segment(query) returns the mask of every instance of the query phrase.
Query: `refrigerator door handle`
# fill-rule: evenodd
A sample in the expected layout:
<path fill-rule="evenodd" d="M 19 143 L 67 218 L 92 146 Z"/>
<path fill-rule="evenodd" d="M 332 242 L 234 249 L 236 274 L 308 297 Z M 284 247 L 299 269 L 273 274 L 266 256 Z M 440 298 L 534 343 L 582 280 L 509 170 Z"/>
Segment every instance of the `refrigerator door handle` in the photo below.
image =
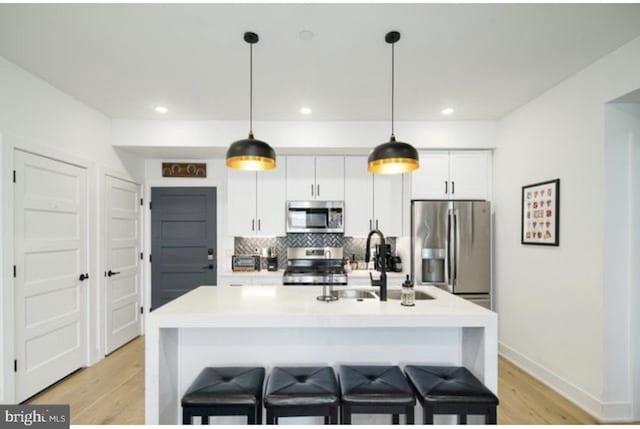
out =
<path fill-rule="evenodd" d="M 457 208 L 454 212 L 455 228 L 455 272 L 453 282 L 454 288 L 457 284 L 458 276 L 460 260 L 460 225 L 459 212 Z"/>
<path fill-rule="evenodd" d="M 451 208 L 448 209 L 447 224 L 448 224 L 447 231 L 447 235 L 448 243 L 446 248 L 447 250 L 447 263 L 448 267 L 447 280 L 447 285 L 453 287 L 455 279 L 454 276 L 455 270 L 457 269 L 456 265 L 457 263 L 455 255 L 456 254 L 455 245 L 455 225 L 454 210 Z"/>
<path fill-rule="evenodd" d="M 451 216 L 451 209 L 447 209 L 447 214 L 445 226 L 445 231 L 444 246 L 445 252 L 444 275 L 444 280 L 447 285 L 451 284 L 450 279 L 451 268 L 450 265 L 450 255 L 451 257 L 450 247 L 451 239 L 450 241 L 451 228 L 451 224 L 450 220 Z"/>

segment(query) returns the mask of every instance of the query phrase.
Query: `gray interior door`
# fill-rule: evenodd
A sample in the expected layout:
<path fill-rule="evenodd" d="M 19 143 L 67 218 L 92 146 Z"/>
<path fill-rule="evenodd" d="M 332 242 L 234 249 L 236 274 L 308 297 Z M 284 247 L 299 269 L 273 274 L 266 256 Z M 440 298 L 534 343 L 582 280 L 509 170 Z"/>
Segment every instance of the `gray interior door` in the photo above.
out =
<path fill-rule="evenodd" d="M 151 190 L 152 250 L 152 310 L 201 285 L 217 285 L 217 256 L 216 187 L 158 187 Z"/>

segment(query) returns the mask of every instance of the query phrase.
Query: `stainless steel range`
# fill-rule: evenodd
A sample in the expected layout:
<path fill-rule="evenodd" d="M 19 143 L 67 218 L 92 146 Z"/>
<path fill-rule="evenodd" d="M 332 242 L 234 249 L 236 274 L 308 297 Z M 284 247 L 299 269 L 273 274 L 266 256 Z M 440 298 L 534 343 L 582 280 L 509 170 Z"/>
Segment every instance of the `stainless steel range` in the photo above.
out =
<path fill-rule="evenodd" d="M 347 276 L 344 269 L 342 261 L 343 255 L 343 248 L 339 247 L 309 247 L 305 248 L 288 248 L 287 253 L 288 258 L 287 267 L 283 275 L 283 285 L 347 285 Z"/>

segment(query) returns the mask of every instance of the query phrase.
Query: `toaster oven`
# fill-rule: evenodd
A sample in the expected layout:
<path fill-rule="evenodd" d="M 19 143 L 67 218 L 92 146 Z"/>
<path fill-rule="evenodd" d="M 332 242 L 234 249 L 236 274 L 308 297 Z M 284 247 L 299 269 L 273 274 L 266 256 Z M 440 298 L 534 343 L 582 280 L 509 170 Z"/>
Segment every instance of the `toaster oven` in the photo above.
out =
<path fill-rule="evenodd" d="M 260 256 L 254 255 L 232 255 L 232 271 L 237 272 L 247 272 L 260 271 L 261 265 L 261 260 Z"/>

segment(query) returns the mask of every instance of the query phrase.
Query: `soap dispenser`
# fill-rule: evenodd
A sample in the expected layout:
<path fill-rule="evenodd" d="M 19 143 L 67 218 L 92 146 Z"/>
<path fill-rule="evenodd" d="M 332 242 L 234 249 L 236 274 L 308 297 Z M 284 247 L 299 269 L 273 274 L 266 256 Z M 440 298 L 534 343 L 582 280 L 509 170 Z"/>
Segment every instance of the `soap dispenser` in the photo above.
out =
<path fill-rule="evenodd" d="M 414 285 L 410 278 L 408 274 L 405 281 L 402 285 L 401 301 L 401 305 L 406 306 L 415 306 L 415 296 Z"/>

